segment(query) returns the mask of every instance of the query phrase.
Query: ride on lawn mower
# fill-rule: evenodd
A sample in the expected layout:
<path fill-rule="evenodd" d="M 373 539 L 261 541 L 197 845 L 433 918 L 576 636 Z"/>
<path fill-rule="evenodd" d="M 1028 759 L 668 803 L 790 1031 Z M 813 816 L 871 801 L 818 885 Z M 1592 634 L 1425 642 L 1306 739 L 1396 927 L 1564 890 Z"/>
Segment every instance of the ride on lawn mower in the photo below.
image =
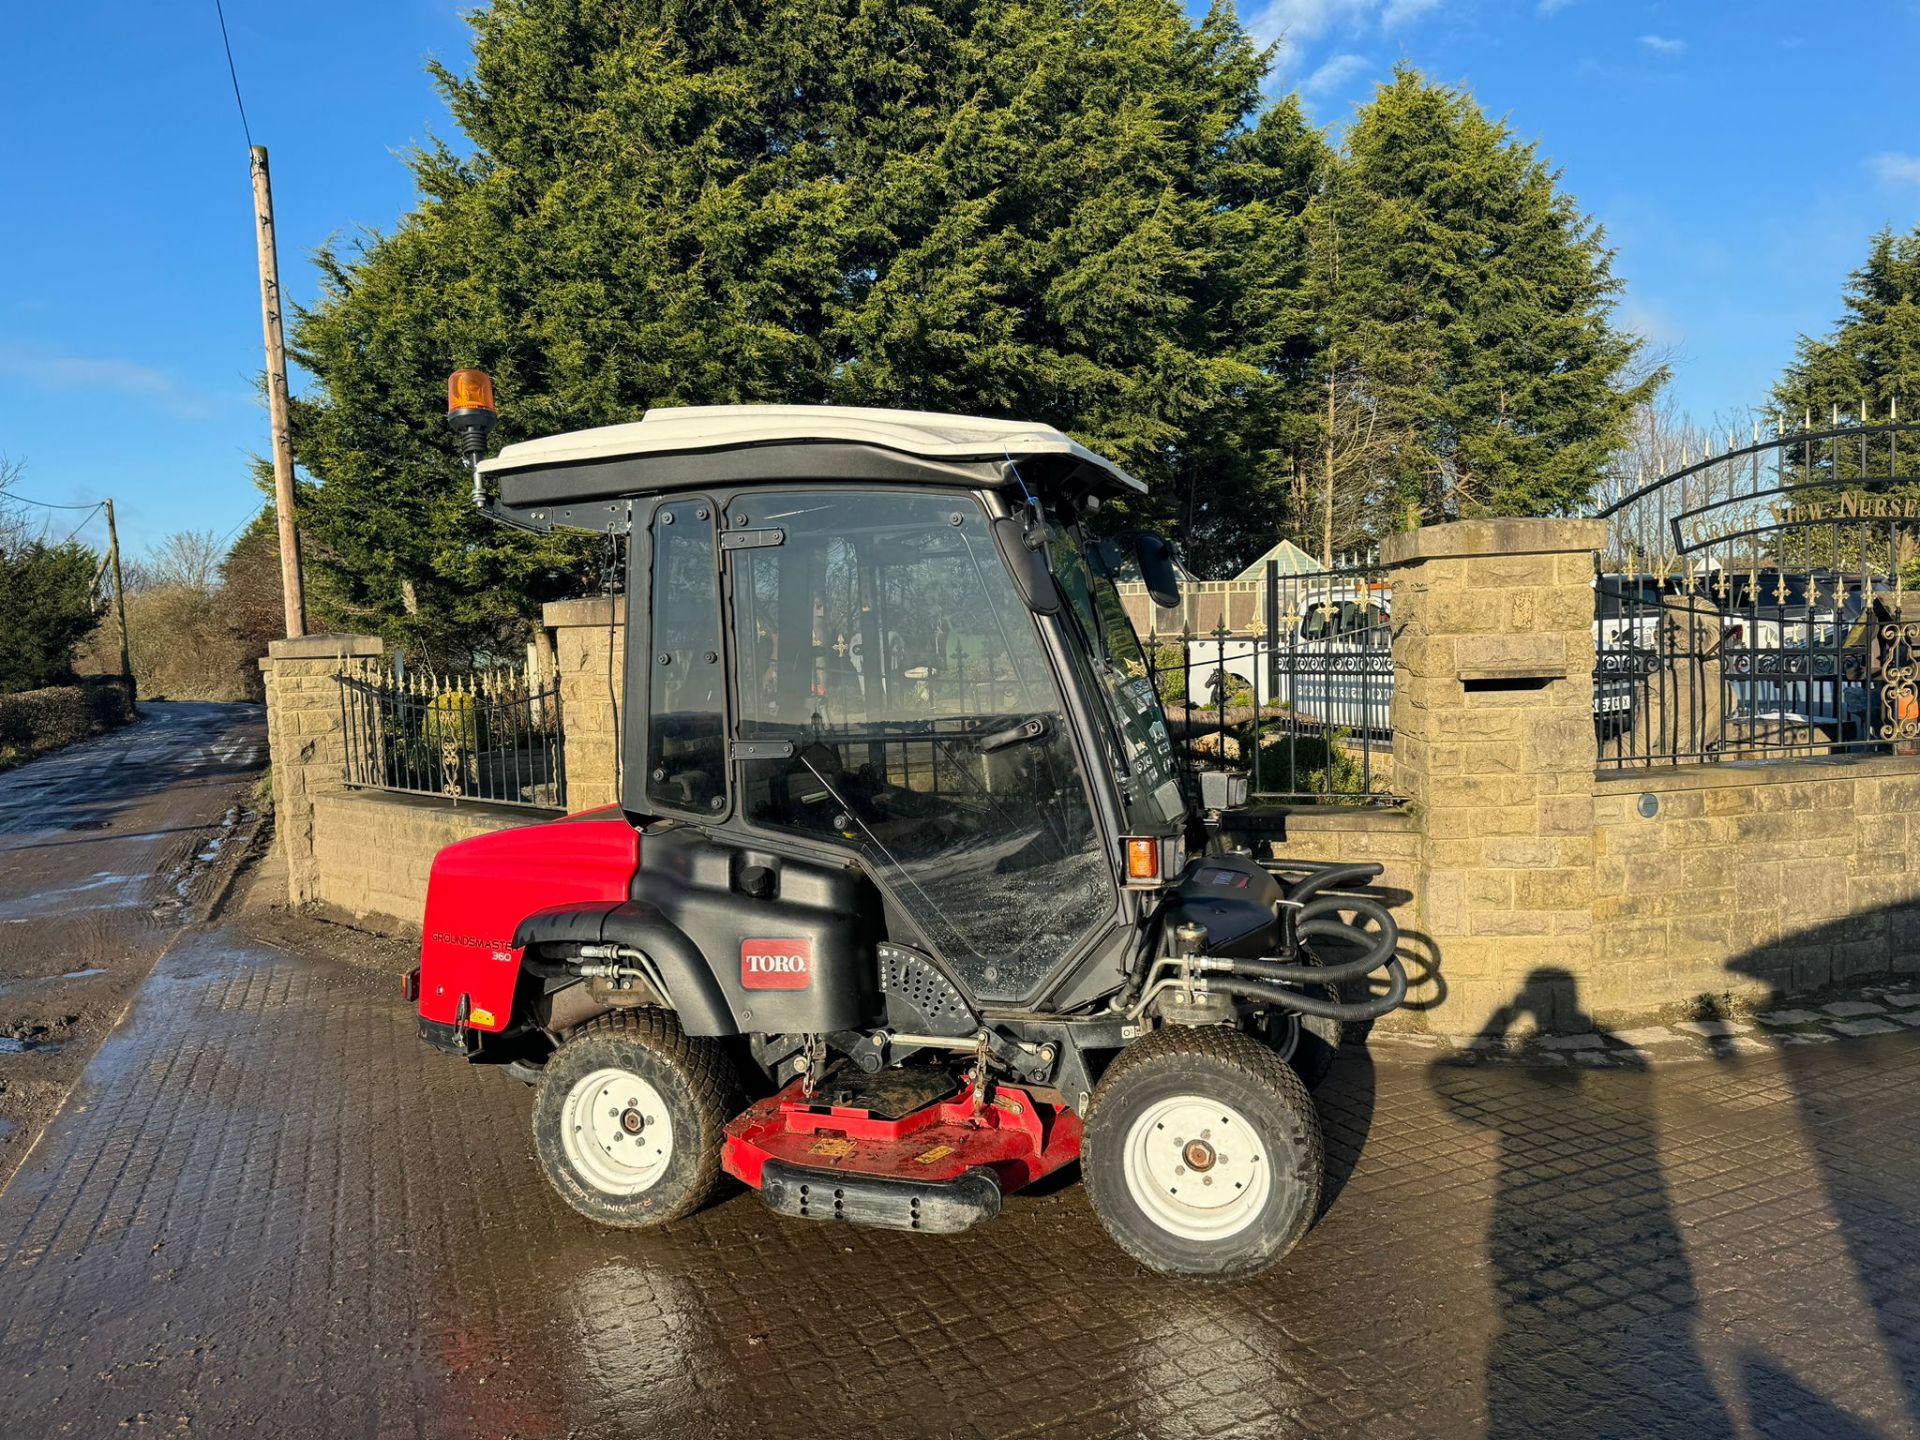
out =
<path fill-rule="evenodd" d="M 934 414 L 791 405 L 657 409 L 638 422 L 515 444 L 482 463 L 492 395 L 469 374 L 454 395 L 479 499 L 498 519 L 529 530 L 580 527 L 626 545 L 628 583 L 620 804 L 448 846 L 432 868 L 420 968 L 407 979 L 428 1041 L 537 1080 L 532 1123 L 538 1161 L 569 1206 L 609 1226 L 661 1225 L 697 1211 L 727 1171 L 782 1215 L 936 1232 L 958 1231 L 998 1214 L 1003 1196 L 1079 1159 L 1094 1210 L 1120 1247 L 1156 1271 L 1244 1277 L 1285 1256 L 1315 1219 L 1323 1181 L 1322 1133 L 1307 1089 L 1325 1075 L 1345 1031 L 1394 1009 L 1406 995 L 1393 917 L 1360 890 L 1380 867 L 1291 868 L 1235 851 L 1210 830 L 1176 763 L 1163 712 L 1114 581 L 1135 566 L 1160 605 L 1178 603 L 1172 552 L 1161 539 L 1095 540 L 1087 523 L 1104 501 L 1145 491 L 1119 467 L 1047 426 Z"/>

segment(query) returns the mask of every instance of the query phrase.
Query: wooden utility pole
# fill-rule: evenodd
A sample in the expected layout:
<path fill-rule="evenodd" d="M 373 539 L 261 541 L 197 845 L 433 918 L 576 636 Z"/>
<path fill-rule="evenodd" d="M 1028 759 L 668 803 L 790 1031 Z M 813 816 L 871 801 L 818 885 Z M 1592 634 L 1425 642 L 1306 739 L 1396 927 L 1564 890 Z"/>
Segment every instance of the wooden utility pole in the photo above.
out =
<path fill-rule="evenodd" d="M 130 662 L 130 643 L 124 596 L 124 587 L 113 500 L 109 498 L 104 501 L 105 514 L 109 537 L 109 563 L 113 580 L 120 641 L 121 672 L 131 687 L 134 678 Z"/>
<path fill-rule="evenodd" d="M 251 167 L 255 208 L 275 478 L 275 494 L 282 576 L 286 637 L 297 638 L 306 634 L 306 612 L 296 524 L 293 467 L 289 430 L 289 399 L 273 211 L 267 148 L 251 146 Z"/>

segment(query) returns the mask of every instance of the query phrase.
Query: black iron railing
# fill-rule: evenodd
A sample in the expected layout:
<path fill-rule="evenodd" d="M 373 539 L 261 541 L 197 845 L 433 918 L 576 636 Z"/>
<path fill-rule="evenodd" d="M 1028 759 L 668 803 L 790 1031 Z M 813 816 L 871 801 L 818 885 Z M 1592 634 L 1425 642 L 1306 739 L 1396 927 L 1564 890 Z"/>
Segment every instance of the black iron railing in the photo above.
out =
<path fill-rule="evenodd" d="M 449 677 L 412 673 L 364 679 L 343 675 L 339 679 L 345 747 L 345 780 L 349 786 L 438 796 L 442 798 L 559 809 L 565 806 L 564 745 L 557 679 L 532 677 L 520 670 L 502 669 Z"/>
<path fill-rule="evenodd" d="M 1391 702 L 1393 688 L 1391 590 L 1381 569 L 1369 564 L 1284 576 L 1270 561 L 1252 616 L 1230 629 L 1225 615 L 1212 633 L 1149 634 L 1145 639 L 1149 668 L 1194 793 L 1202 796 L 1201 776 L 1212 771 L 1243 779 L 1250 802 L 1393 805 Z"/>
<path fill-rule="evenodd" d="M 1601 574 L 1596 581 L 1596 724 L 1602 770 L 1723 761 L 1805 758 L 1907 746 L 1915 724 L 1911 633 L 1919 627 L 1900 618 L 1906 597 L 1871 573 L 1849 575 L 1752 566 L 1742 571 L 1696 564 L 1660 574 Z"/>

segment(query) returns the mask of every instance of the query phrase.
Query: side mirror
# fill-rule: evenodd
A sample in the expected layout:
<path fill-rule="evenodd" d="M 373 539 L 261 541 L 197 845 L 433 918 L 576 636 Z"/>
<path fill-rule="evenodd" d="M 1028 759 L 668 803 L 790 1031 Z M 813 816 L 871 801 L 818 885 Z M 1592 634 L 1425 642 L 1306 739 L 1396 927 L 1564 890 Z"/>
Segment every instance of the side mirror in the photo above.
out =
<path fill-rule="evenodd" d="M 1000 517 L 992 521 L 992 532 L 1007 568 L 1024 602 L 1033 613 L 1049 616 L 1059 613 L 1063 601 L 1042 552 L 1027 546 L 1025 530 L 1020 520 L 1012 517 Z"/>
<path fill-rule="evenodd" d="M 1174 609 L 1180 605 L 1182 585 L 1172 546 L 1162 537 L 1149 532 L 1137 532 L 1133 538 L 1135 557 L 1144 584 L 1153 601 L 1161 608 Z"/>

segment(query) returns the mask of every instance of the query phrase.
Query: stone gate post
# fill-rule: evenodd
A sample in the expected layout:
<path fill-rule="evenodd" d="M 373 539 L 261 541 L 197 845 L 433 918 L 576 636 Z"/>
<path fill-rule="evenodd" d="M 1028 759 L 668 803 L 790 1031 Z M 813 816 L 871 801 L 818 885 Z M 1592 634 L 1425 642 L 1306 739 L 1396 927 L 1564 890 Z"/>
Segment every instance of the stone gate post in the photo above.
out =
<path fill-rule="evenodd" d="M 1564 1026 L 1578 1006 L 1591 1007 L 1572 977 L 1589 973 L 1593 922 L 1593 553 L 1605 538 L 1603 521 L 1501 518 L 1441 524 L 1388 539 L 1382 557 L 1393 568 L 1394 692 L 1392 707 L 1395 785 L 1413 810 L 1419 832 L 1415 905 L 1446 989 L 1439 1028 L 1465 1032 L 1479 1026 L 1543 967 L 1565 972 L 1568 978 L 1547 985 L 1555 1013 L 1524 1019 L 1517 1028 Z"/>
<path fill-rule="evenodd" d="M 346 752 L 339 675 L 368 676 L 378 668 L 385 646 L 380 637 L 332 633 L 273 641 L 260 665 L 265 681 L 268 735 L 272 766 L 276 842 L 287 858 L 291 904 L 302 905 L 317 899 L 313 801 L 317 795 L 344 789 Z"/>
<path fill-rule="evenodd" d="M 565 744 L 566 808 L 573 812 L 613 803 L 618 799 L 620 724 L 625 714 L 624 664 L 626 628 L 613 598 L 596 597 L 547 603 L 542 622 L 553 631 Z"/>

